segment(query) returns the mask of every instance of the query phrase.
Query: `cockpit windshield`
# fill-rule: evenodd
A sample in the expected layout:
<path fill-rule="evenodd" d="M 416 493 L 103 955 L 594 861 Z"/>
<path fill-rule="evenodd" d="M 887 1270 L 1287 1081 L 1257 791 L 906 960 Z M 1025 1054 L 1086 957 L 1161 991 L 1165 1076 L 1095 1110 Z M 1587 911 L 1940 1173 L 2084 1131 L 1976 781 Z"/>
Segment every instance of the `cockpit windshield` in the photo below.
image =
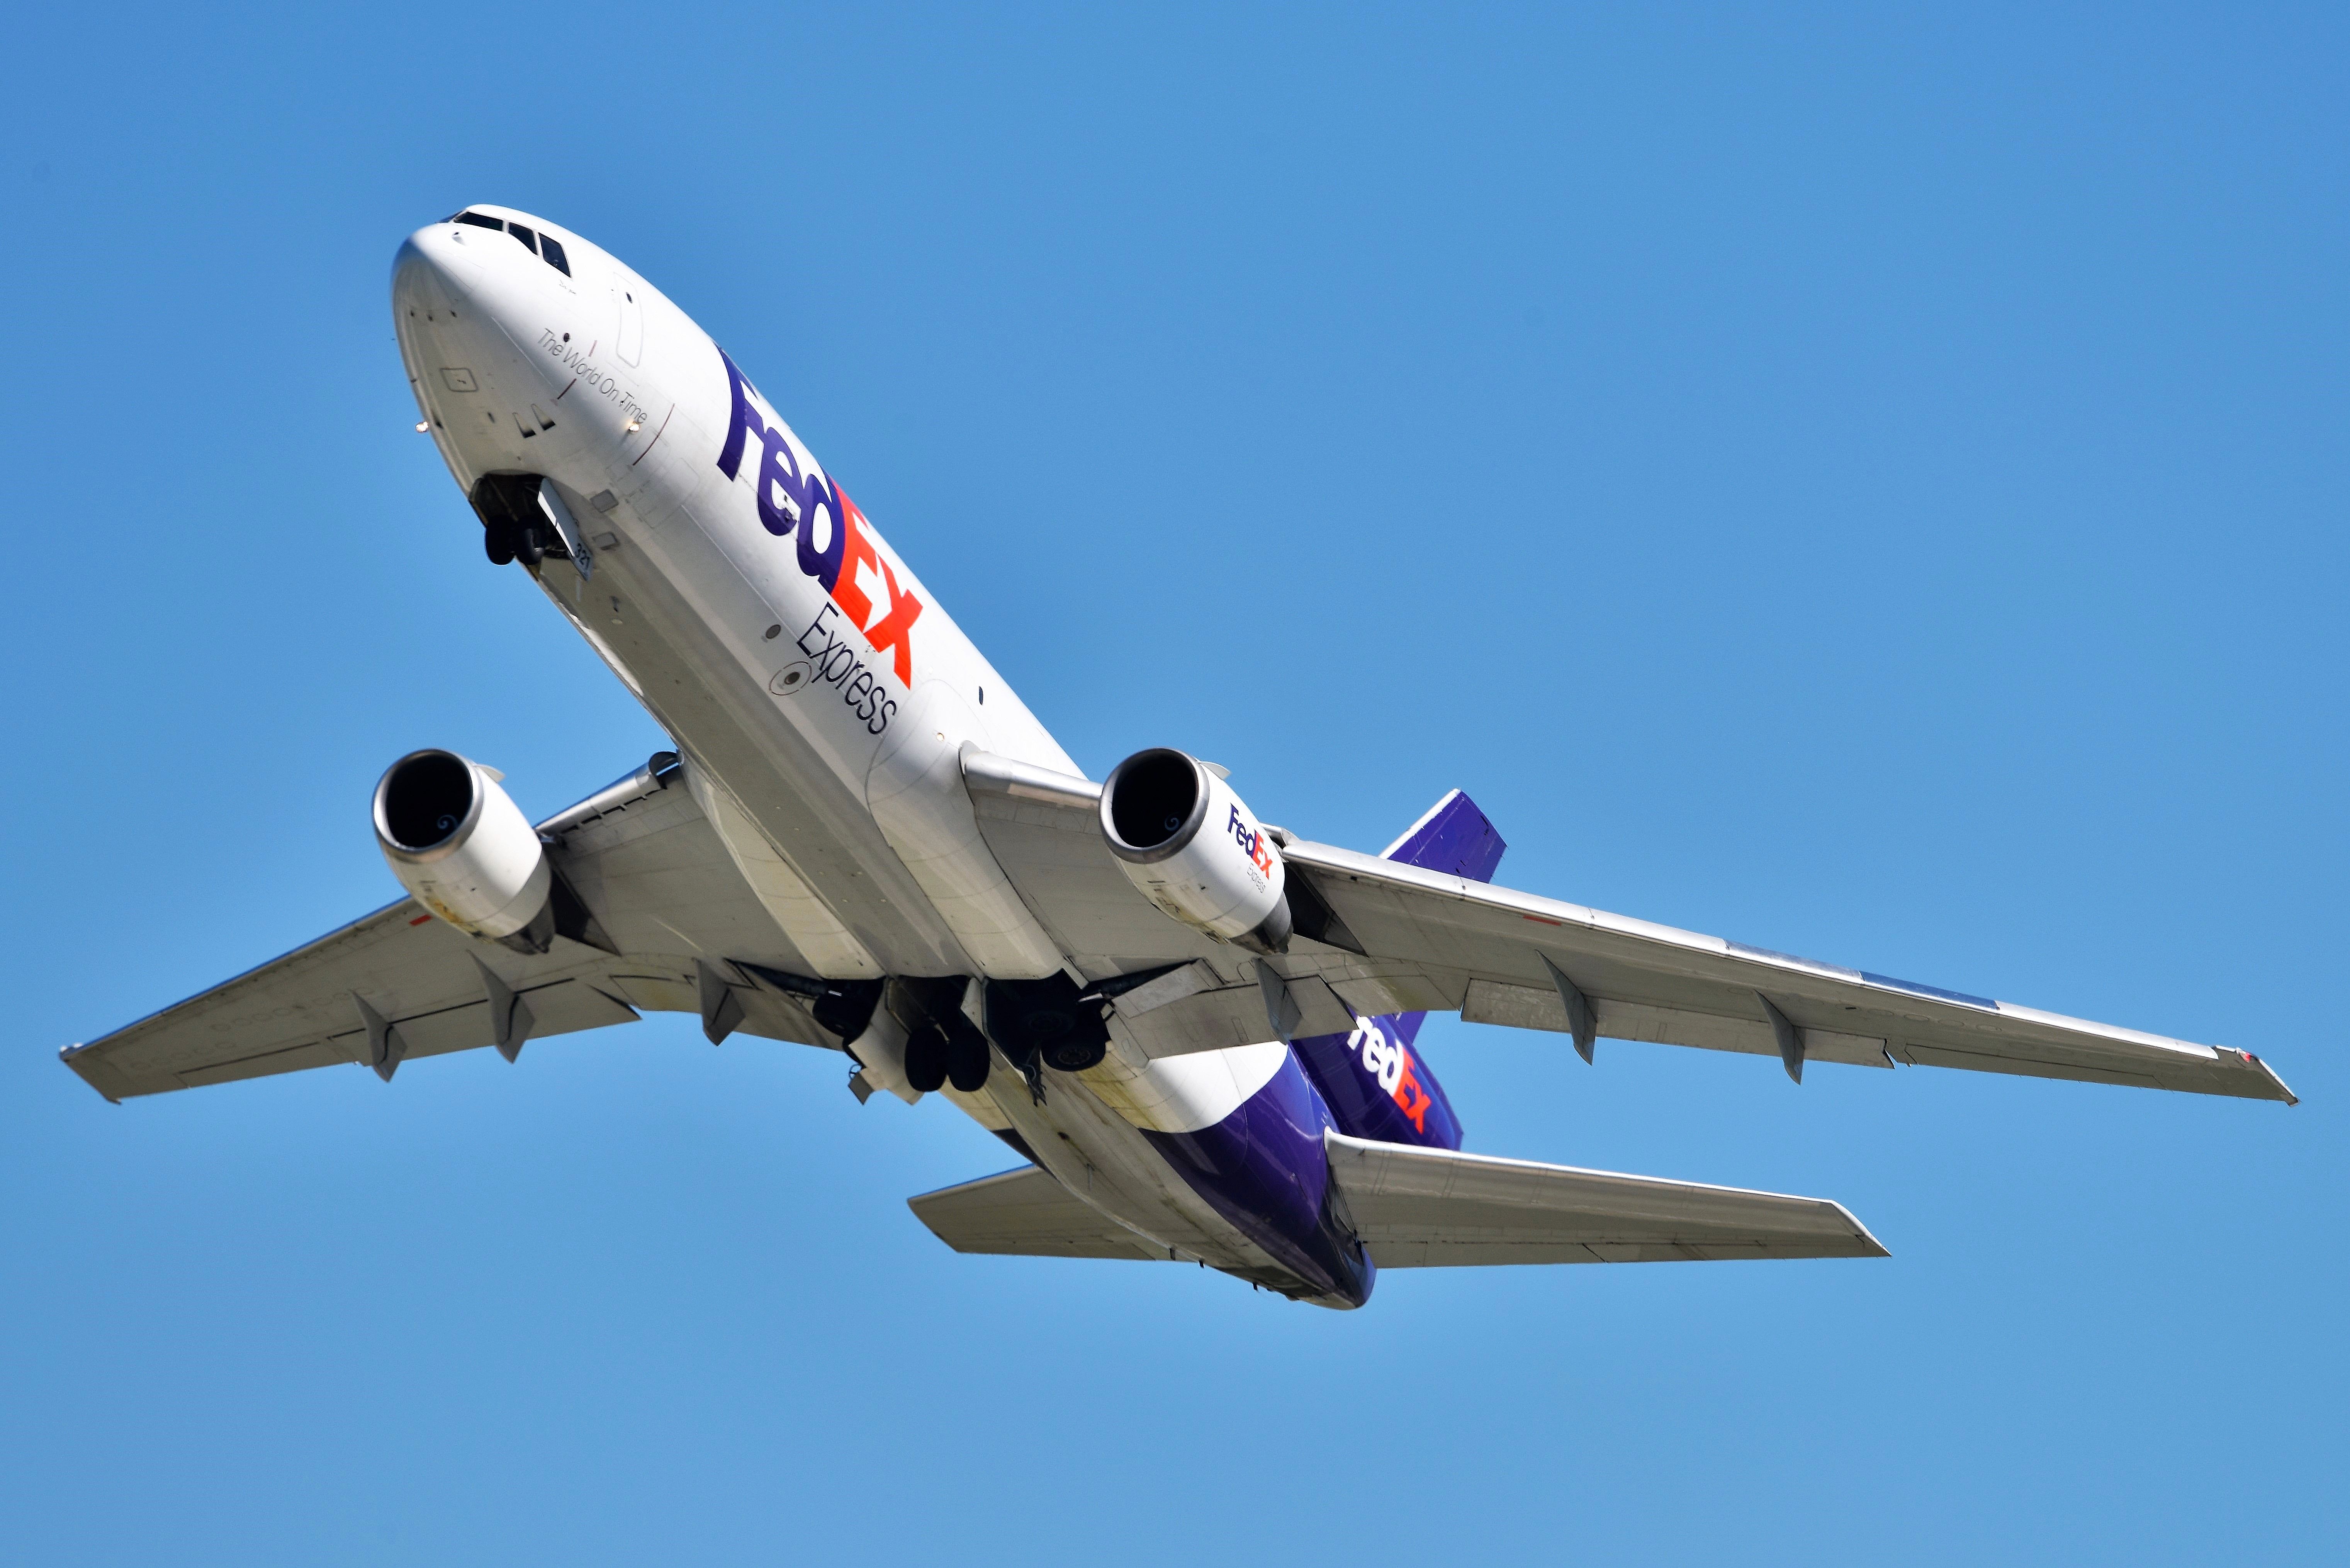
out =
<path fill-rule="evenodd" d="M 506 232 L 526 249 L 540 256 L 549 265 L 567 276 L 572 274 L 563 244 L 552 236 L 536 234 L 532 229 L 519 223 L 510 223 L 497 217 L 470 211 L 464 211 L 452 216 L 449 222 Z"/>

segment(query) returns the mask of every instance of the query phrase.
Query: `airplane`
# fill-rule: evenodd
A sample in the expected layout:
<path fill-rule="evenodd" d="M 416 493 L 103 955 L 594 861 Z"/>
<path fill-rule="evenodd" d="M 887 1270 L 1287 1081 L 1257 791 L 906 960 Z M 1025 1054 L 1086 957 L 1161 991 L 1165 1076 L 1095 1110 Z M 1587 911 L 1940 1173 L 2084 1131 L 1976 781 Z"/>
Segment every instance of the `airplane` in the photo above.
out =
<path fill-rule="evenodd" d="M 280 958 L 61 1055 L 109 1101 L 342 1063 L 390 1082 L 410 1060 L 486 1045 L 515 1062 L 526 1043 L 669 1011 L 695 1014 L 713 1045 L 738 1033 L 842 1053 L 857 1099 L 943 1097 L 1011 1147 L 1018 1167 L 909 1200 L 919 1220 L 960 1252 L 1190 1262 L 1325 1308 L 1363 1306 L 1382 1267 L 1887 1256 L 1877 1238 L 1836 1202 L 1476 1155 L 1417 1039 L 1428 1013 L 1565 1035 L 1586 1063 L 1602 1037 L 1776 1056 L 1797 1085 L 1809 1064 L 1939 1066 L 2296 1103 L 2261 1058 L 1727 941 L 1493 885 L 1504 840 L 1467 794 L 1452 790 L 1376 857 L 1261 822 L 1217 764 L 1154 745 L 1089 781 L 746 375 L 680 307 L 615 256 L 559 224 L 512 208 L 475 204 L 415 232 L 397 250 L 390 287 L 397 337 L 420 421 L 477 516 L 489 561 L 519 566 L 670 736 L 673 747 L 546 821 L 528 822 L 489 765 L 440 748 L 399 757 L 374 790 L 372 828 L 403 898 Z"/>

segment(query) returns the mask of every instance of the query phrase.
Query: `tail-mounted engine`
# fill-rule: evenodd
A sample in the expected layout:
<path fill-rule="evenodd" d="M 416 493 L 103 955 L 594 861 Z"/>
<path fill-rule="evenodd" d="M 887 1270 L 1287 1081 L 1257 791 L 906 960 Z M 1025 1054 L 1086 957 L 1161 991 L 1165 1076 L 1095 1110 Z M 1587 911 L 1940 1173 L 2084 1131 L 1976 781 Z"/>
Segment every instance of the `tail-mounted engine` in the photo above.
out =
<path fill-rule="evenodd" d="M 426 909 L 463 931 L 525 951 L 545 952 L 558 929 L 558 880 L 537 833 L 500 786 L 497 773 L 451 752 L 427 748 L 403 756 L 386 772 L 374 793 L 373 821 L 379 844 L 394 875 Z"/>
<path fill-rule="evenodd" d="M 1283 951 L 1292 933 L 1292 917 L 1284 891 L 1284 867 L 1278 848 L 1254 815 L 1221 776 L 1182 751 L 1160 748 L 1136 753 L 1112 770 L 1101 791 L 1098 818 L 1108 846 L 1138 889 L 1168 915 L 1219 939 L 1263 951 Z"/>

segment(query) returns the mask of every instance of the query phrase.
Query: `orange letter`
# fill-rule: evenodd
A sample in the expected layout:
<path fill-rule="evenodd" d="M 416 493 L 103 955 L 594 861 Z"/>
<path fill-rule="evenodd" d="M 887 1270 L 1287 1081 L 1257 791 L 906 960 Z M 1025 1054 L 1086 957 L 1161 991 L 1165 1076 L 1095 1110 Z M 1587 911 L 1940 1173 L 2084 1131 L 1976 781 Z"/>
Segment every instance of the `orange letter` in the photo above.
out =
<path fill-rule="evenodd" d="M 839 571 L 831 591 L 831 597 L 858 630 L 864 630 L 872 610 L 871 603 L 858 580 L 857 568 L 859 562 L 879 567 L 877 557 L 865 533 L 863 514 L 837 485 L 835 491 L 842 511 L 837 525 L 843 530 L 844 550 Z"/>

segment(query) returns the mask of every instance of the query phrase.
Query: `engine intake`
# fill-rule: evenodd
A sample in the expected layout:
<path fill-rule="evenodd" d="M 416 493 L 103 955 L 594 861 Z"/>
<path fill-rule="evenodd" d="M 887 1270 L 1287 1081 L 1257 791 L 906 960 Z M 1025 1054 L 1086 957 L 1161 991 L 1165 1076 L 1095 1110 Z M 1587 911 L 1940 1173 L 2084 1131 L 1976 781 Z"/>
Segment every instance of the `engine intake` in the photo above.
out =
<path fill-rule="evenodd" d="M 500 786 L 497 774 L 452 752 L 426 748 L 400 758 L 384 774 L 374 794 L 373 821 L 380 847 L 396 877 L 427 909 L 466 933 L 535 953 L 546 951 L 556 929 L 553 871 L 536 832 Z"/>
<path fill-rule="evenodd" d="M 1162 911 L 1218 939 L 1264 951 L 1284 950 L 1293 925 L 1284 891 L 1285 870 L 1277 846 L 1248 807 L 1221 777 L 1185 752 L 1158 747 L 1129 756 L 1110 772 L 1100 796 L 1099 817 L 1106 842 L 1131 882 Z"/>

